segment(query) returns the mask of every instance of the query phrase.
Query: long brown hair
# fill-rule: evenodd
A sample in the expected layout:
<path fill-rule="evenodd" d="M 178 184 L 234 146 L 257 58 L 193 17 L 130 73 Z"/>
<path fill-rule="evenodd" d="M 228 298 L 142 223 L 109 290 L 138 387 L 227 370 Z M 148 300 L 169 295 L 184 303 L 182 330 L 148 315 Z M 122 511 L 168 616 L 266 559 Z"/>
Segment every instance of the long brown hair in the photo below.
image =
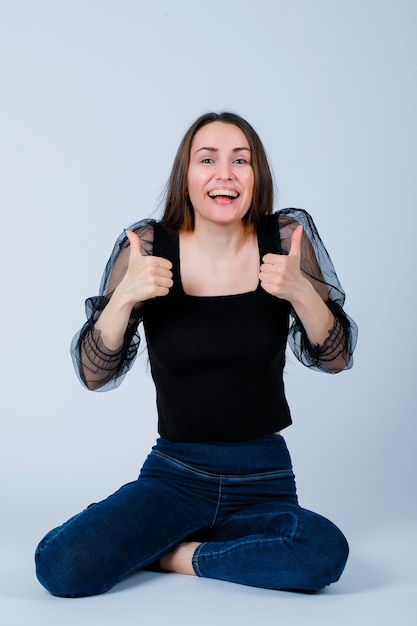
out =
<path fill-rule="evenodd" d="M 254 174 L 254 186 L 251 206 L 244 218 L 245 226 L 250 227 L 256 224 L 260 215 L 272 213 L 273 209 L 273 180 L 265 150 L 257 133 L 247 121 L 238 115 L 230 112 L 211 112 L 202 115 L 192 124 L 185 134 L 179 146 L 167 185 L 166 192 L 165 207 L 162 221 L 165 226 L 175 231 L 184 230 L 194 230 L 194 211 L 189 197 L 187 193 L 187 175 L 189 163 L 191 146 L 196 133 L 205 125 L 216 122 L 234 125 L 241 129 L 248 141 L 251 152 L 251 162 Z"/>

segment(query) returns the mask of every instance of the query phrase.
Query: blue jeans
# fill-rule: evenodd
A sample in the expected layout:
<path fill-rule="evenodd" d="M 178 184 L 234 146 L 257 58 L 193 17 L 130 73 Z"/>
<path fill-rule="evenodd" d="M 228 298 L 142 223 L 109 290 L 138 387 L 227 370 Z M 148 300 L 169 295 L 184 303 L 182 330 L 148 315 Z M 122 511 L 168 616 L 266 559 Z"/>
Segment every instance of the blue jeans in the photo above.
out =
<path fill-rule="evenodd" d="M 160 557 L 186 540 L 200 541 L 192 560 L 195 575 L 266 588 L 294 590 L 318 590 L 337 580 L 343 571 L 348 555 L 348 544 L 340 530 L 329 520 L 298 505 L 290 457 L 284 439 L 278 434 L 247 442 L 231 443 L 175 443 L 159 438 L 146 461 L 137 480 L 124 486 L 105 500 L 90 506 L 59 527 L 49 532 L 39 545 L 36 552 L 37 576 L 42 585 L 54 595 L 69 597 L 85 596 L 103 593 L 134 571 L 155 567 Z"/>

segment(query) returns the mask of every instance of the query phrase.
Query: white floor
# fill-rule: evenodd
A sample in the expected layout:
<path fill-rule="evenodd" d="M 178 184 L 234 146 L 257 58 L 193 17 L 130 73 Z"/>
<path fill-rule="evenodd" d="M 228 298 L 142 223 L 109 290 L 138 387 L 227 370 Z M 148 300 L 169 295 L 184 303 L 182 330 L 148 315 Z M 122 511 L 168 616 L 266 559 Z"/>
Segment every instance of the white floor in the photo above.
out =
<path fill-rule="evenodd" d="M 223 582 L 171 574 L 138 573 L 118 586 L 111 592 L 99 597 L 71 600 L 52 597 L 41 588 L 34 577 L 32 539 L 22 535 L 17 528 L 9 530 L 9 541 L 2 546 L 0 593 L 0 621 L 3 626 L 48 626 L 92 626 L 153 624 L 213 626 L 248 625 L 260 626 L 272 624 L 299 625 L 412 626 L 417 625 L 417 541 L 416 524 L 389 529 L 363 538 L 350 537 L 351 557 L 342 579 L 336 584 L 319 594 L 301 594 L 255 589 Z"/>

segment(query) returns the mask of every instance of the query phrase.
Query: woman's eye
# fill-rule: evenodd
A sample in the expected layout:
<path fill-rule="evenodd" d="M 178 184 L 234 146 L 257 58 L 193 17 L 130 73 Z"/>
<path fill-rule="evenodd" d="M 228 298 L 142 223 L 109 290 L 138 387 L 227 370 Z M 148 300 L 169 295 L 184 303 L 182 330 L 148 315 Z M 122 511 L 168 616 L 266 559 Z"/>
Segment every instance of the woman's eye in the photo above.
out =
<path fill-rule="evenodd" d="M 235 160 L 235 163 L 238 164 L 245 164 L 247 163 L 246 159 L 242 158 L 239 158 Z"/>
<path fill-rule="evenodd" d="M 213 163 L 213 159 L 206 157 L 208 158 L 204 158 L 202 161 L 202 163 Z"/>

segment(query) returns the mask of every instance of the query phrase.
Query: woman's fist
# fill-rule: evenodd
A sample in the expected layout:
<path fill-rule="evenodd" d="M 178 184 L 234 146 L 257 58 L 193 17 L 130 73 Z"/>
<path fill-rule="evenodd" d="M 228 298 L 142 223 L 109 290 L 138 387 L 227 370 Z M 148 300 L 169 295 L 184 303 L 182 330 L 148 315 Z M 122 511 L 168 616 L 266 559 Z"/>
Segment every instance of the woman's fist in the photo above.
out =
<path fill-rule="evenodd" d="M 297 299 L 297 296 L 304 285 L 306 280 L 303 276 L 300 269 L 301 259 L 301 243 L 303 230 L 300 224 L 294 231 L 292 235 L 290 249 L 288 255 L 275 254 L 269 253 L 263 257 L 260 272 L 260 281 L 263 289 L 272 295 L 292 302 Z"/>
<path fill-rule="evenodd" d="M 168 260 L 160 257 L 144 255 L 142 253 L 140 238 L 132 231 L 127 230 L 125 235 L 129 238 L 130 247 L 128 265 L 125 275 L 117 288 L 119 295 L 123 295 L 133 306 L 138 303 L 143 302 L 149 299 L 167 295 L 173 284 L 172 275 L 172 263 Z"/>

